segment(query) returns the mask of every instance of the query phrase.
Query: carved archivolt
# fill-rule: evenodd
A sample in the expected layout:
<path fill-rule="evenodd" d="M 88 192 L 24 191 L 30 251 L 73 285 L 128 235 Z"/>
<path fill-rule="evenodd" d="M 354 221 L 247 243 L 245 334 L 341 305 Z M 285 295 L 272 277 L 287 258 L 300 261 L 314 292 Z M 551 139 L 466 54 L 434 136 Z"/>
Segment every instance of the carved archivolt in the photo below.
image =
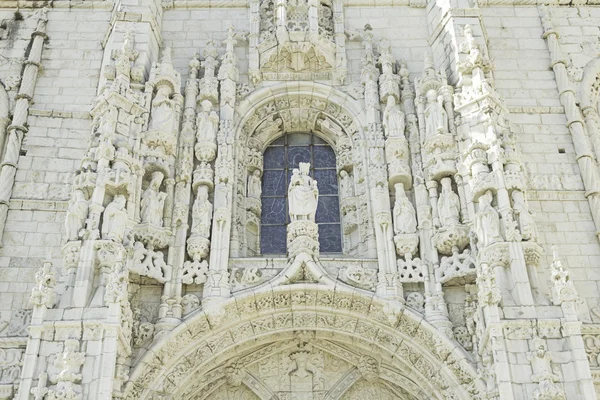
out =
<path fill-rule="evenodd" d="M 411 311 L 391 312 L 376 298 L 345 290 L 322 290 L 323 286 L 306 284 L 280 287 L 231 299 L 224 303 L 222 317 L 218 318 L 205 312 L 197 313 L 154 346 L 137 364 L 132 374 L 127 393 L 127 399 L 145 399 L 156 393 L 166 392 L 175 394 L 177 398 L 186 398 L 183 393 L 190 393 L 190 385 L 205 385 L 214 379 L 209 378 L 216 366 L 224 365 L 234 357 L 243 355 L 250 349 L 285 339 L 290 340 L 301 331 L 312 338 L 334 340 L 368 354 L 383 353 L 392 371 L 385 374 L 402 375 L 399 371 L 411 370 L 412 377 L 420 382 L 431 382 L 434 398 L 449 388 L 454 388 L 456 398 L 468 398 L 466 387 L 477 387 L 476 373 L 467 353 Z M 273 348 L 265 348 L 265 354 L 272 352 Z"/>
<path fill-rule="evenodd" d="M 343 132 L 351 136 L 358 134 L 362 136 L 362 129 L 367 123 L 359 102 L 329 86 L 311 82 L 296 82 L 292 84 L 283 84 L 256 91 L 241 101 L 237 110 L 241 117 L 238 126 L 237 132 L 238 139 L 253 137 L 261 142 L 264 146 L 284 132 L 310 131 L 316 129 L 320 131 L 334 144 Z M 318 121 L 328 121 L 324 125 L 334 124 L 323 129 Z"/>

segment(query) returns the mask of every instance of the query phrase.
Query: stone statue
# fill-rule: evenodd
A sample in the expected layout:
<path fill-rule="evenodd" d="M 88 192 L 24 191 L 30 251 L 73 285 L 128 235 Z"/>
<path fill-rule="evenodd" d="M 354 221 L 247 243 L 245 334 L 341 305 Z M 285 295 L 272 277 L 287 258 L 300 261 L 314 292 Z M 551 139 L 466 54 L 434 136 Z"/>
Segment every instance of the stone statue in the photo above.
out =
<path fill-rule="evenodd" d="M 317 182 L 309 176 L 310 163 L 299 163 L 299 168 L 293 170 L 293 174 L 289 186 L 288 191 L 289 213 L 291 221 L 306 219 L 311 221 L 315 221 L 315 217 L 318 201 L 318 193 Z"/>
<path fill-rule="evenodd" d="M 475 222 L 475 232 L 477 236 L 479 245 L 481 247 L 485 247 L 501 240 L 499 214 L 491 204 L 493 197 L 492 192 L 489 190 L 479 198 L 479 210 L 476 215 Z"/>
<path fill-rule="evenodd" d="M 394 96 L 389 96 L 388 100 L 383 116 L 383 124 L 385 131 L 387 137 L 399 137 L 404 135 L 405 127 L 405 118 L 404 113 L 400 110 L 400 106 L 396 104 L 396 100 Z"/>
<path fill-rule="evenodd" d="M 102 238 L 113 240 L 119 242 L 123 240 L 127 222 L 127 211 L 125 210 L 126 200 L 123 195 L 116 195 L 112 201 L 106 207 L 103 214 L 102 232 Z"/>
<path fill-rule="evenodd" d="M 426 131 L 426 137 L 428 138 L 440 133 L 444 133 L 448 132 L 448 118 L 443 106 L 443 100 L 441 96 L 438 97 L 436 89 L 431 89 L 426 93 L 427 104 L 425 109 Z"/>
<path fill-rule="evenodd" d="M 406 195 L 404 187 L 402 183 L 397 183 L 395 186 L 395 203 L 393 209 L 394 232 L 396 235 L 401 234 L 412 234 L 416 233 L 417 227 L 416 212 L 411 202 Z"/>
<path fill-rule="evenodd" d="M 515 214 L 515 218 L 518 222 L 523 240 L 533 240 L 537 239 L 537 231 L 533 215 L 526 203 L 524 195 L 521 191 L 516 190 L 512 192 L 513 208 Z"/>
<path fill-rule="evenodd" d="M 142 196 L 141 207 L 141 217 L 142 223 L 148 223 L 162 228 L 164 206 L 166 195 L 165 193 L 160 192 L 160 187 L 164 178 L 163 172 L 155 171 L 152 175 L 151 181 L 148 187 Z"/>
<path fill-rule="evenodd" d="M 74 240 L 78 240 L 80 231 L 84 226 L 88 213 L 88 203 L 82 190 L 75 190 L 68 209 L 65 222 L 67 239 L 69 241 Z"/>
<path fill-rule="evenodd" d="M 210 230 L 213 207 L 208 198 L 208 187 L 204 185 L 200 185 L 198 188 L 198 192 L 193 206 L 192 213 L 193 222 L 191 230 L 193 234 L 196 234 L 206 238 L 210 238 Z"/>
<path fill-rule="evenodd" d="M 219 118 L 215 111 L 211 111 L 212 107 L 212 103 L 208 100 L 204 100 L 201 104 L 202 111 L 199 114 L 197 120 L 197 138 L 199 142 L 206 141 L 210 142 L 214 142 L 216 138 L 218 127 L 219 122 Z"/>
<path fill-rule="evenodd" d="M 159 86 L 156 95 L 153 100 L 151 115 L 149 126 L 149 130 L 155 130 L 170 133 L 174 132 L 175 124 L 175 116 L 174 101 L 170 99 L 171 89 L 169 85 L 164 84 Z"/>
<path fill-rule="evenodd" d="M 248 176 L 247 189 L 247 195 L 248 197 L 260 199 L 262 192 L 261 179 L 260 174 L 260 170 L 256 169 Z"/>
<path fill-rule="evenodd" d="M 440 225 L 443 227 L 459 224 L 460 206 L 460 201 L 458 195 L 453 190 L 451 186 L 452 182 L 450 177 L 446 177 L 441 179 L 442 190 L 437 203 Z"/>
<path fill-rule="evenodd" d="M 340 190 L 341 198 L 344 199 L 352 197 L 355 195 L 353 179 L 346 170 L 340 170 Z"/>

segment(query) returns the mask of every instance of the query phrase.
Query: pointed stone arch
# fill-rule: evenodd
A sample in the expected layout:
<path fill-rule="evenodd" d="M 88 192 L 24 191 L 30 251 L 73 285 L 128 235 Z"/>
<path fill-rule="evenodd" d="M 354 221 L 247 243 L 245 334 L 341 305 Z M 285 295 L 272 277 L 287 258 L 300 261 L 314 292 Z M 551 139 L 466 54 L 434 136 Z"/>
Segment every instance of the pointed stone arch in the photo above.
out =
<path fill-rule="evenodd" d="M 226 374 L 224 368 L 231 360 L 252 354 L 272 352 L 277 344 L 292 340 L 299 334 L 306 334 L 317 340 L 328 341 L 342 349 L 348 349 L 381 360 L 379 378 L 392 382 L 417 382 L 426 398 L 444 398 L 451 395 L 458 399 L 467 399 L 482 387 L 476 377 L 476 370 L 469 356 L 459 345 L 442 334 L 415 313 L 398 305 L 394 307 L 371 294 L 350 289 L 344 285 L 296 284 L 258 290 L 230 298 L 224 304 L 224 312 L 218 318 L 200 311 L 190 316 L 177 328 L 154 344 L 134 366 L 125 396 L 129 399 L 148 399 L 157 394 L 167 398 L 188 399 L 199 390 L 218 381 Z M 410 392 L 415 388 L 405 388 Z"/>

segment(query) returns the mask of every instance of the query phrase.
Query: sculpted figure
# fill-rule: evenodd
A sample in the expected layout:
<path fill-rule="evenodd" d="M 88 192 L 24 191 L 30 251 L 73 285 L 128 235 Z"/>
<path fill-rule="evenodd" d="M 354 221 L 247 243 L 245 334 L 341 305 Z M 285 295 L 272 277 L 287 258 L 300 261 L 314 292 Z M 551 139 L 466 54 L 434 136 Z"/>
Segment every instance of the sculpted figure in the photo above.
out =
<path fill-rule="evenodd" d="M 261 179 L 260 174 L 260 170 L 256 169 L 253 173 L 248 176 L 247 189 L 247 196 L 249 197 L 256 198 L 260 199 L 262 192 Z"/>
<path fill-rule="evenodd" d="M 120 242 L 123 240 L 126 227 L 127 217 L 127 213 L 125 209 L 126 201 L 125 197 L 122 195 L 116 195 L 110 204 L 108 204 L 104 211 L 103 218 L 102 231 L 101 231 L 103 239 L 108 239 Z"/>
<path fill-rule="evenodd" d="M 148 187 L 142 196 L 141 207 L 141 217 L 142 223 L 147 223 L 161 227 L 166 194 L 159 191 L 164 177 L 163 173 L 159 171 L 155 171 L 152 175 L 151 181 Z"/>
<path fill-rule="evenodd" d="M 346 170 L 340 170 L 340 193 L 342 196 L 342 198 L 349 198 L 355 195 L 353 180 Z"/>
<path fill-rule="evenodd" d="M 497 242 L 501 240 L 499 214 L 492 205 L 492 192 L 488 190 L 486 193 L 479 198 L 479 210 L 476 215 L 475 226 L 475 231 L 481 248 Z"/>
<path fill-rule="evenodd" d="M 213 207 L 208 198 L 208 187 L 204 185 L 198 186 L 198 192 L 192 209 L 193 215 L 192 230 L 191 228 L 192 233 L 197 234 L 208 239 L 210 236 L 210 230 Z"/>
<path fill-rule="evenodd" d="M 443 106 L 443 99 L 437 95 L 437 91 L 435 89 L 431 89 L 426 93 L 427 104 L 425 109 L 426 129 L 426 137 L 433 137 L 435 134 L 448 132 L 448 118 Z"/>
<path fill-rule="evenodd" d="M 396 104 L 396 100 L 393 96 L 389 96 L 388 100 L 383 116 L 383 124 L 387 137 L 396 137 L 404 135 L 405 127 L 405 118 L 404 113 L 400 110 L 400 106 Z"/>
<path fill-rule="evenodd" d="M 406 195 L 404 187 L 402 183 L 397 183 L 395 186 L 395 202 L 393 210 L 394 221 L 394 232 L 396 235 L 401 234 L 409 234 L 416 233 L 417 227 L 416 213 L 412 204 Z"/>
<path fill-rule="evenodd" d="M 67 240 L 77 240 L 79 236 L 79 232 L 84 226 L 88 213 L 88 203 L 82 190 L 75 190 L 67 211 L 65 223 L 66 228 Z"/>
<path fill-rule="evenodd" d="M 175 116 L 174 101 L 170 99 L 171 89 L 169 85 L 164 84 L 159 86 L 155 97 L 152 102 L 152 108 L 149 126 L 149 130 L 156 130 L 169 133 L 173 132 L 175 125 Z"/>
<path fill-rule="evenodd" d="M 441 179 L 442 190 L 437 203 L 440 223 L 442 227 L 450 226 L 459 224 L 460 202 L 458 195 L 452 190 L 452 182 L 450 177 L 446 177 Z"/>
<path fill-rule="evenodd" d="M 526 203 L 524 195 L 521 191 L 516 190 L 512 192 L 513 208 L 515 214 L 515 218 L 518 222 L 523 240 L 533 240 L 537 239 L 537 231 L 533 215 Z"/>
<path fill-rule="evenodd" d="M 318 201 L 318 194 L 317 181 L 313 180 L 309 175 L 310 163 L 299 163 L 299 169 L 294 169 L 288 190 L 289 213 L 291 221 L 306 219 L 311 221 L 315 221 L 315 217 Z"/>
<path fill-rule="evenodd" d="M 214 142 L 216 138 L 219 120 L 219 118 L 215 111 L 211 111 L 212 107 L 212 103 L 208 100 L 204 100 L 201 104 L 202 110 L 198 116 L 197 123 L 197 138 L 199 142 L 206 141 Z"/>

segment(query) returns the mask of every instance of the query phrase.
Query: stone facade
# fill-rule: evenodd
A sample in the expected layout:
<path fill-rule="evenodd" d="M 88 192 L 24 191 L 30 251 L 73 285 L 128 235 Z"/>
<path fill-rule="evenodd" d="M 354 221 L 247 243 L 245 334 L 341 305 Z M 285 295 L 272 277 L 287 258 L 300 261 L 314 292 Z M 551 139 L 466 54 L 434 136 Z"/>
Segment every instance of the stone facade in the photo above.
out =
<path fill-rule="evenodd" d="M 595 399 L 600 391 L 600 112 L 600 8 L 593 2 L 542 4 L 515 1 L 325 0 L 56 1 L 46 4 L 24 1 L 0 1 L 0 399 L 38 400 L 113 399 L 312 399 Z M 304 139 L 309 158 L 290 156 Z M 284 247 L 280 254 L 269 254 L 277 243 Z"/>

